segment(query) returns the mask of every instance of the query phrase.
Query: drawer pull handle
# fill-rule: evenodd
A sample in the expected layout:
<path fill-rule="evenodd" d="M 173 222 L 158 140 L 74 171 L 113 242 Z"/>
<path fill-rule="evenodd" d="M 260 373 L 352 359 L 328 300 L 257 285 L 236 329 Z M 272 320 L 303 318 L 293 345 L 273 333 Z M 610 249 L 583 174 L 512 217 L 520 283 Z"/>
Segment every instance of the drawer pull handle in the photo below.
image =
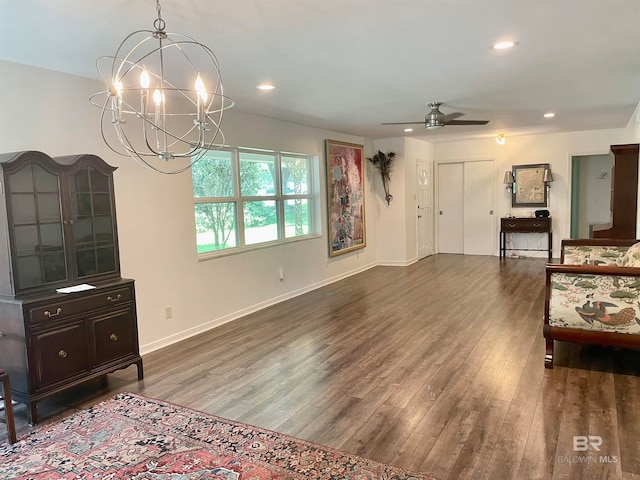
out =
<path fill-rule="evenodd" d="M 66 358 L 68 354 L 67 353 L 65 350 L 61 350 L 58 352 L 58 356 L 61 358 Z"/>
<path fill-rule="evenodd" d="M 115 302 L 120 300 L 122 296 L 120 295 L 122 294 L 117 294 L 117 296 L 115 298 L 111 296 L 108 296 L 107 299 L 110 302 Z"/>
<path fill-rule="evenodd" d="M 508 226 L 513 228 L 514 227 L 518 226 L 517 225 L 516 223 L 509 223 Z"/>
<path fill-rule="evenodd" d="M 57 316 L 61 314 L 62 313 L 62 309 L 58 307 L 55 313 L 52 313 L 48 310 L 44 312 L 44 316 L 49 318 Z"/>
<path fill-rule="evenodd" d="M 540 223 L 534 223 L 533 226 L 537 228 L 542 226 L 542 224 Z"/>
<path fill-rule="evenodd" d="M 118 336 L 114 333 L 112 333 L 109 338 L 110 340 L 115 342 L 116 341 L 118 340 Z"/>

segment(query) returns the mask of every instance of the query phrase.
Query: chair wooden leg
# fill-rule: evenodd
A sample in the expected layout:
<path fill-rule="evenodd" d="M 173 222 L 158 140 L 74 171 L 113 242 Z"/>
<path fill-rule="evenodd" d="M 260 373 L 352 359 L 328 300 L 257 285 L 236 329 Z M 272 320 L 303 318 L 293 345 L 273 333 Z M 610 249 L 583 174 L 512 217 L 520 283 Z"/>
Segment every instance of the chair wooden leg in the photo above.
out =
<path fill-rule="evenodd" d="M 17 441 L 12 401 L 11 394 L 10 383 L 8 374 L 2 373 L 0 376 L 0 380 L 2 381 L 3 389 L 4 406 L 5 414 L 5 418 L 7 429 L 9 443 L 14 443 Z"/>

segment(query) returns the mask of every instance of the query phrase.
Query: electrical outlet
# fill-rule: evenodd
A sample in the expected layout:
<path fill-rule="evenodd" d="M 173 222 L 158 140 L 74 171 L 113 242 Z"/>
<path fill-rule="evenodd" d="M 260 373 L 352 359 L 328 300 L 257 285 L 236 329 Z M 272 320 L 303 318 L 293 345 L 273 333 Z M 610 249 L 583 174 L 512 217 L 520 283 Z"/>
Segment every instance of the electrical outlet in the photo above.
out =
<path fill-rule="evenodd" d="M 171 319 L 172 317 L 172 306 L 166 306 L 165 309 L 165 318 L 167 319 Z"/>

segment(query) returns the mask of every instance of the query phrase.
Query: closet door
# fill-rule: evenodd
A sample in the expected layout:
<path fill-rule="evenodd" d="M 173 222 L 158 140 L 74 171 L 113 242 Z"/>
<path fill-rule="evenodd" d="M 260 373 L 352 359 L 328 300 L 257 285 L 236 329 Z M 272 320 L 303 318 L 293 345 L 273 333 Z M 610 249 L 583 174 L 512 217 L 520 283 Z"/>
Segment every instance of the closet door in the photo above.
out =
<path fill-rule="evenodd" d="M 494 161 L 474 161 L 454 163 L 443 163 L 438 165 L 438 253 L 454 253 L 472 255 L 495 255 L 497 232 L 494 210 L 494 196 L 495 184 Z"/>
<path fill-rule="evenodd" d="M 438 166 L 438 247 L 439 253 L 453 253 L 460 254 L 464 253 L 464 163 L 443 163 Z"/>
<path fill-rule="evenodd" d="M 495 255 L 496 235 L 496 222 L 494 212 L 494 194 L 495 188 L 494 161 L 473 161 L 464 163 L 464 254 L 471 255 Z"/>

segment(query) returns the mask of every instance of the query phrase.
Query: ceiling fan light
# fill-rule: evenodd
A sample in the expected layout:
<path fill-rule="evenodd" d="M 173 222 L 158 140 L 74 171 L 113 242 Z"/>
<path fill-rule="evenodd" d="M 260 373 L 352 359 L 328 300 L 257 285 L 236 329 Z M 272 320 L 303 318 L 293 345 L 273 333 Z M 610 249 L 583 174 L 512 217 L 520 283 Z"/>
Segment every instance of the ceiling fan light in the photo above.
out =
<path fill-rule="evenodd" d="M 444 127 L 444 124 L 438 123 L 434 123 L 436 124 L 426 124 L 426 129 L 429 130 L 435 130 Z"/>

